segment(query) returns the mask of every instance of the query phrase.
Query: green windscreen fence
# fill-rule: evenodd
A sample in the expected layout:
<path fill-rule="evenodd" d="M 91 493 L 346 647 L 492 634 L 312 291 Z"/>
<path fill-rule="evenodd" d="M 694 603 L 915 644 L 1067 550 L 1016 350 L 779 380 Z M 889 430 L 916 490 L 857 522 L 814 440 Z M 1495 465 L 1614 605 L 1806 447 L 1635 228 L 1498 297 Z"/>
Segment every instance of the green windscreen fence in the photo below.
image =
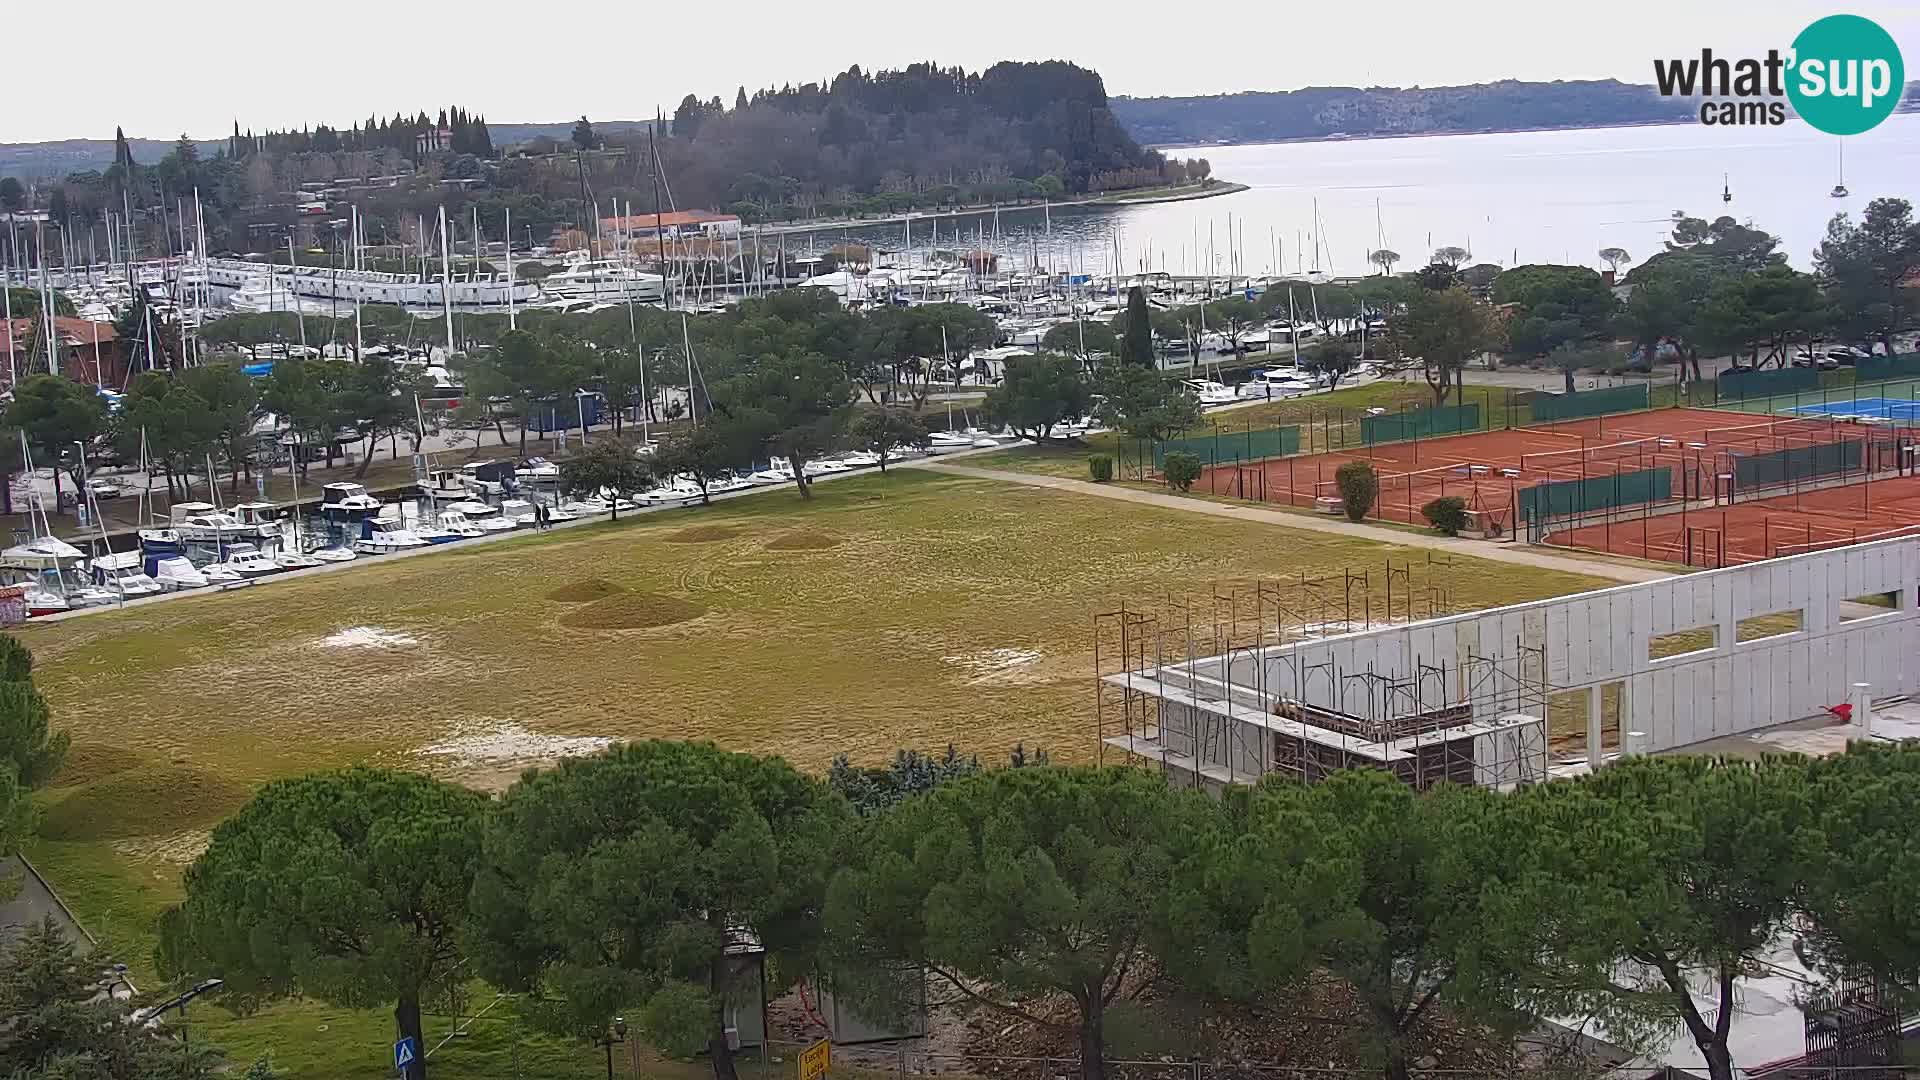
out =
<path fill-rule="evenodd" d="M 1535 424 L 1570 419 L 1595 417 L 1615 413 L 1650 409 L 1650 385 L 1642 383 L 1563 394 L 1544 394 L 1535 396 L 1530 402 L 1531 420 Z"/>
<path fill-rule="evenodd" d="M 1363 417 L 1360 422 L 1362 443 L 1369 445 L 1481 430 L 1480 408 L 1477 402 Z"/>
<path fill-rule="evenodd" d="M 1856 385 L 1907 377 L 1920 376 L 1920 352 L 1886 356 L 1875 356 L 1858 361 L 1855 368 Z"/>
<path fill-rule="evenodd" d="M 1522 520 L 1537 525 L 1552 520 L 1615 507 L 1643 505 L 1671 498 L 1672 468 L 1663 466 L 1574 480 L 1544 483 L 1521 490 L 1518 494 L 1518 512 Z"/>
<path fill-rule="evenodd" d="M 1735 484 L 1740 489 L 1774 486 L 1857 471 L 1862 468 L 1863 452 L 1861 442 L 1843 441 L 1734 457 L 1733 461 Z"/>
<path fill-rule="evenodd" d="M 1212 433 L 1170 440 L 1157 444 L 1154 449 L 1154 463 L 1156 468 L 1163 466 L 1167 454 L 1178 452 L 1194 453 L 1205 466 L 1222 462 L 1245 461 L 1291 455 L 1299 452 L 1302 434 L 1297 424 L 1266 428 L 1238 428 L 1216 427 Z"/>
<path fill-rule="evenodd" d="M 1716 401 L 1730 401 L 1815 390 L 1819 387 L 1819 370 L 1812 368 L 1790 368 L 1779 370 L 1753 371 L 1724 371 L 1715 380 Z"/>

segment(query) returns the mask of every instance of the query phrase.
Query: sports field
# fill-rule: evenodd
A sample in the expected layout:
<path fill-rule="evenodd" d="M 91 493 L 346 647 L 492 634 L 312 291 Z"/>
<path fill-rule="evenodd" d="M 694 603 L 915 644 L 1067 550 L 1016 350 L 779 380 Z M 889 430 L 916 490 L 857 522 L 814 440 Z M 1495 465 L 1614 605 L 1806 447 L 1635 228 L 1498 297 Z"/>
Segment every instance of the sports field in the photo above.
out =
<path fill-rule="evenodd" d="M 960 748 L 999 758 L 1020 742 L 1067 760 L 1089 760 L 1093 750 L 1092 638 L 1095 613 L 1246 580 L 1414 563 L 1416 588 L 1426 583 L 1426 551 L 1010 485 L 903 470 L 819 486 L 811 503 L 786 490 L 701 509 L 568 530 L 215 595 L 198 596 L 25 629 L 57 726 L 74 734 L 73 760 L 47 796 L 45 830 L 31 853 L 92 929 L 121 944 L 138 971 L 145 963 L 153 913 L 176 894 L 178 869 L 255 785 L 270 778 L 359 761 L 414 767 L 493 788 L 558 753 L 651 736 L 709 739 L 734 749 L 782 754 L 808 769 L 823 769 L 837 752 L 879 763 L 900 747 Z M 1597 579 L 1459 558 L 1440 581 L 1455 607 L 1481 607 L 1597 587 Z"/>
<path fill-rule="evenodd" d="M 1671 497 L 1712 498 L 1717 477 L 1730 472 L 1732 455 L 1766 452 L 1825 439 L 1842 426 L 1837 421 L 1807 418 L 1758 419 L 1749 414 L 1690 408 L 1672 408 L 1534 426 L 1384 444 L 1364 450 L 1294 456 L 1206 470 L 1196 488 L 1210 493 L 1302 507 L 1313 507 L 1317 499 L 1339 497 L 1334 473 L 1347 461 L 1368 461 L 1379 476 L 1379 496 L 1370 516 L 1389 521 L 1423 524 L 1420 508 L 1435 497 L 1461 496 L 1489 529 L 1505 534 L 1515 526 L 1514 508 L 1522 490 L 1541 484 L 1592 479 L 1664 467 L 1672 469 Z"/>
<path fill-rule="evenodd" d="M 1812 488 L 1751 502 L 1655 515 L 1622 515 L 1616 519 L 1550 534 L 1547 543 L 1706 568 L 1737 564 L 1920 532 L 1920 475 L 1874 478 L 1865 482 Z"/>

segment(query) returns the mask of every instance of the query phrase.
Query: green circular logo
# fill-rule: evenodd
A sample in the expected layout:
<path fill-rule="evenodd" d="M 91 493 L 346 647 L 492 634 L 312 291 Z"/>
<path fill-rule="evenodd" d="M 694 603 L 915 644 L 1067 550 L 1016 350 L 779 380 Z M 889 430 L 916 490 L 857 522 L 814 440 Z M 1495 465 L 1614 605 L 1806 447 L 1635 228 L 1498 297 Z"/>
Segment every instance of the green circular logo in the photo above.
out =
<path fill-rule="evenodd" d="M 1851 135 L 1870 130 L 1893 112 L 1905 87 L 1904 65 L 1896 42 L 1881 26 L 1865 17 L 1844 14 L 1825 17 L 1809 25 L 1793 42 L 1793 59 L 1787 77 L 1787 95 L 1798 114 L 1815 128 L 1833 135 Z"/>

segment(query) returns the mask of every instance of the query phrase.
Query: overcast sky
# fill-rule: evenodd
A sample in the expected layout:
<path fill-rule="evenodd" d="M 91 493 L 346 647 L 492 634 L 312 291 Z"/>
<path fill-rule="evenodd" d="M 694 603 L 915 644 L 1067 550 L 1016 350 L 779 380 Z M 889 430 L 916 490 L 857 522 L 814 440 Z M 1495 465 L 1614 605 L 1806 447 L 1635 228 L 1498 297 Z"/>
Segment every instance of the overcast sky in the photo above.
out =
<path fill-rule="evenodd" d="M 862 4 L 751 0 L 698 4 L 605 0 L 426 2 L 419 0 L 333 0 L 316 6 L 216 0 L 167 5 L 131 0 L 50 4 L 18 0 L 5 5 L 7 105 L 0 107 L 0 142 L 110 137 L 116 124 L 138 138 L 220 137 L 234 124 L 258 129 L 324 122 L 344 127 L 365 116 L 461 104 L 498 122 L 641 118 L 672 107 L 688 92 L 731 100 L 735 89 L 819 79 L 850 66 L 891 67 L 926 59 L 978 69 L 1000 59 L 1068 59 L 1100 71 L 1111 95 L 1149 96 L 1299 88 L 1306 85 L 1445 85 L 1501 79 L 1606 78 L 1650 83 L 1653 57 L 1694 53 L 1704 46 L 1739 57 L 1786 45 L 1809 21 L 1842 10 L 1874 18 L 1900 41 L 1910 78 L 1920 78 L 1920 3 L 1868 0 L 1845 7 L 1808 0 L 1479 0 L 1471 6 L 1397 0 L 1345 4 L 1252 2 L 1197 4 L 1108 0 L 1074 3 Z"/>

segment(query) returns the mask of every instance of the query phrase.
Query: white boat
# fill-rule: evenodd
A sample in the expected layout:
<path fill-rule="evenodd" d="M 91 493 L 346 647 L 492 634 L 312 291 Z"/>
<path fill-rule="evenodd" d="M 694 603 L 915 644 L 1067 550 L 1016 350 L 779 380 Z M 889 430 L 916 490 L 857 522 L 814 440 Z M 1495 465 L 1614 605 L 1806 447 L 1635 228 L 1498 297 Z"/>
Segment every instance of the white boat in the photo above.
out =
<path fill-rule="evenodd" d="M 37 617 L 60 613 L 71 609 L 72 605 L 60 594 L 36 583 L 25 584 L 22 598 L 28 617 Z"/>
<path fill-rule="evenodd" d="M 727 474 L 709 481 L 707 490 L 710 495 L 719 495 L 752 488 L 756 486 L 753 482 L 734 474 Z"/>
<path fill-rule="evenodd" d="M 436 527 L 449 535 L 451 539 L 473 538 L 485 535 L 485 531 L 460 511 L 448 509 L 440 512 L 436 520 Z"/>
<path fill-rule="evenodd" d="M 932 433 L 929 438 L 929 453 L 935 454 L 971 448 L 974 444 L 974 439 L 970 436 L 960 433 L 944 431 Z"/>
<path fill-rule="evenodd" d="M 365 534 L 353 545 L 356 551 L 367 554 L 378 554 L 425 546 L 428 542 L 405 527 L 404 523 L 389 519 L 369 518 L 364 521 Z"/>
<path fill-rule="evenodd" d="M 198 569 L 208 583 L 221 585 L 238 583 L 247 579 L 245 575 L 234 569 L 219 563 L 211 563 Z"/>
<path fill-rule="evenodd" d="M 227 305 L 234 310 L 247 313 L 284 312 L 303 310 L 301 299 L 297 294 L 288 289 L 281 278 L 257 277 L 242 284 L 227 300 Z"/>
<path fill-rule="evenodd" d="M 851 471 L 851 467 L 836 459 L 822 459 L 806 462 L 802 467 L 802 473 L 810 477 Z"/>
<path fill-rule="evenodd" d="M 839 461 L 851 468 L 865 468 L 876 467 L 881 464 L 880 454 L 869 451 L 853 451 L 841 455 Z"/>
<path fill-rule="evenodd" d="M 153 577 L 165 590 L 174 591 L 206 587 L 209 583 L 208 577 L 200 571 L 185 556 L 173 556 L 156 560 Z"/>
<path fill-rule="evenodd" d="M 277 566 L 286 570 L 311 568 L 323 565 L 322 561 L 310 555 L 301 552 L 290 550 L 282 550 L 277 552 L 271 557 Z"/>
<path fill-rule="evenodd" d="M 793 482 L 795 475 L 788 459 L 778 457 L 771 459 L 768 467 L 748 474 L 747 481 L 756 486 L 774 485 Z"/>
<path fill-rule="evenodd" d="M 547 522 L 552 523 L 558 523 L 578 520 L 578 515 L 560 506 L 551 506 L 546 509 Z"/>
<path fill-rule="evenodd" d="M 363 485 L 346 482 L 324 484 L 321 514 L 331 521 L 359 521 L 377 514 L 382 504 L 378 499 L 370 495 Z"/>
<path fill-rule="evenodd" d="M 341 546 L 335 546 L 316 549 L 310 553 L 311 557 L 323 563 L 340 563 L 353 561 L 357 557 L 357 553 L 349 547 Z"/>
<path fill-rule="evenodd" d="M 248 524 L 229 514 L 217 510 L 212 504 L 201 502 L 180 502 L 170 508 L 170 530 L 146 530 L 155 533 L 173 532 L 178 539 L 222 543 L 238 539 L 259 538 L 261 534 L 257 526 Z"/>
<path fill-rule="evenodd" d="M 482 461 L 468 464 L 461 468 L 462 481 L 470 495 L 494 496 L 505 493 L 509 481 L 515 479 L 515 466 L 509 461 Z"/>
<path fill-rule="evenodd" d="M 1181 385 L 1194 394 L 1202 406 L 1229 404 L 1239 400 L 1239 395 L 1235 389 L 1217 381 L 1205 379 L 1184 379 Z"/>
<path fill-rule="evenodd" d="M 555 298 L 565 300 L 587 299 L 611 303 L 629 300 L 636 302 L 660 301 L 665 296 L 665 284 L 663 276 L 643 272 L 624 265 L 617 260 L 589 260 L 576 263 L 543 279 L 540 283 L 541 292 Z"/>
<path fill-rule="evenodd" d="M 283 524 L 280 518 L 280 509 L 273 503 L 258 501 L 236 503 L 229 512 L 234 519 L 254 530 L 254 534 L 263 539 L 272 539 L 280 537 L 283 531 Z"/>
<path fill-rule="evenodd" d="M 464 499 L 469 495 L 470 491 L 461 472 L 457 470 L 434 470 L 429 473 L 427 482 L 421 486 L 425 495 L 436 502 L 456 501 Z"/>
<path fill-rule="evenodd" d="M 515 468 L 514 473 L 519 482 L 530 484 L 555 484 L 559 482 L 561 470 L 558 465 L 542 457 L 536 457 Z"/>
<path fill-rule="evenodd" d="M 247 579 L 254 578 L 281 571 L 282 567 L 252 544 L 242 542 L 226 547 L 226 556 L 218 565 L 234 572 Z"/>
<path fill-rule="evenodd" d="M 91 559 L 88 565 L 90 576 L 94 584 L 129 599 L 158 594 L 164 590 L 162 584 L 144 572 L 140 551 L 130 551 L 105 554 Z"/>
<path fill-rule="evenodd" d="M 470 499 L 466 499 L 447 504 L 442 510 L 458 513 L 471 520 L 477 521 L 486 517 L 493 516 L 496 512 L 495 508 L 486 503 Z"/>

